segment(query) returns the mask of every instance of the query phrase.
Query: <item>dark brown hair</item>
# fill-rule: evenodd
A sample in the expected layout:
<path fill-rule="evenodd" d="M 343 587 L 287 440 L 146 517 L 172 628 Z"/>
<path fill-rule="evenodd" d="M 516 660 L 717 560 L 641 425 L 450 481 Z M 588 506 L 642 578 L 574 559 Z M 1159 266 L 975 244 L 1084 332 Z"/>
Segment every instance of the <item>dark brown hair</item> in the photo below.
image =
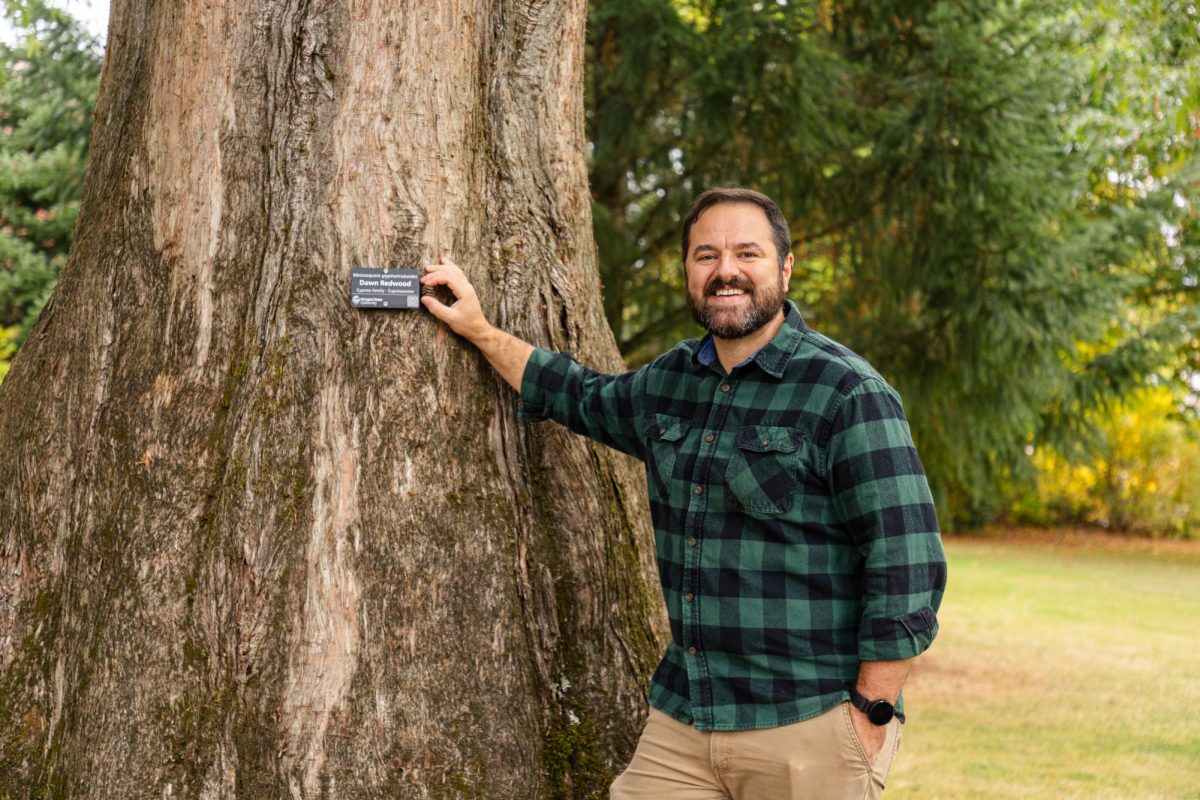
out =
<path fill-rule="evenodd" d="M 791 251 L 791 239 L 789 226 L 778 205 L 766 195 L 754 190 L 736 186 L 712 188 L 697 197 L 682 225 L 681 250 L 685 264 L 690 243 L 690 230 L 702 212 L 715 205 L 730 203 L 751 203 L 762 209 L 766 216 L 772 232 L 773 241 L 776 248 L 779 267 L 783 268 L 786 257 Z"/>

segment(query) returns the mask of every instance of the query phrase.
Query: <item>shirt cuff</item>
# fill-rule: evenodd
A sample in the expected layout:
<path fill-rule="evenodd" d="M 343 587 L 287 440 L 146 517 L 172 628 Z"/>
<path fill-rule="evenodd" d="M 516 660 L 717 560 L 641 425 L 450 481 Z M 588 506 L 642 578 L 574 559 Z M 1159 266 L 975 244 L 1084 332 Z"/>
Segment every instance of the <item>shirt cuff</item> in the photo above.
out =
<path fill-rule="evenodd" d="M 908 614 L 892 618 L 863 620 L 859 630 L 858 651 L 860 661 L 891 661 L 912 658 L 922 653 L 930 646 L 938 631 L 938 624 L 935 613 L 931 607 L 926 606 Z"/>
<path fill-rule="evenodd" d="M 545 420 L 552 415 L 553 391 L 561 387 L 568 366 L 573 360 L 569 355 L 550 351 L 540 348 L 535 348 L 528 359 L 522 376 L 518 414 L 520 420 L 533 422 Z"/>

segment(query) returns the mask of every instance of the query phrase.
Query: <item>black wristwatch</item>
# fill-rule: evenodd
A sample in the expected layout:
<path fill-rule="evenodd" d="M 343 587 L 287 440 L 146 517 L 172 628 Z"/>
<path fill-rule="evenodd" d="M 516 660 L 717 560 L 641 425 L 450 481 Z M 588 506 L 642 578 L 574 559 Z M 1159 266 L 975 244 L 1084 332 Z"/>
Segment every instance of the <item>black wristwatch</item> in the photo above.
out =
<path fill-rule="evenodd" d="M 896 714 L 893 704 L 885 700 L 870 700 L 859 694 L 854 688 L 850 688 L 850 696 L 852 704 L 865 714 L 870 722 L 878 727 L 888 724 Z"/>

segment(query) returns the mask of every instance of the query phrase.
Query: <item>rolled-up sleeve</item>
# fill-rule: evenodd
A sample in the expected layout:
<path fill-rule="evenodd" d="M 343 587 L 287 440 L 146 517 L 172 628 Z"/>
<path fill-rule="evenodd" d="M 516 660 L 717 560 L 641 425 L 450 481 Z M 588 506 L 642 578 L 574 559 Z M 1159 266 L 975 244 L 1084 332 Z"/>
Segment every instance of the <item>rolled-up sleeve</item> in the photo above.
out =
<path fill-rule="evenodd" d="M 519 418 L 528 421 L 551 419 L 574 431 L 621 451 L 642 458 L 645 446 L 639 422 L 642 416 L 646 369 L 614 375 L 597 372 L 579 365 L 570 355 L 536 348 L 531 355 L 524 371 L 521 384 Z"/>
<path fill-rule="evenodd" d="M 858 653 L 861 661 L 899 660 L 914 657 L 929 647 L 938 631 L 937 613 L 946 584 L 946 563 L 933 501 L 925 474 L 914 447 L 898 394 L 877 377 L 863 380 L 845 396 L 835 414 L 825 460 L 836 512 L 863 559 L 863 604 L 858 637 Z"/>

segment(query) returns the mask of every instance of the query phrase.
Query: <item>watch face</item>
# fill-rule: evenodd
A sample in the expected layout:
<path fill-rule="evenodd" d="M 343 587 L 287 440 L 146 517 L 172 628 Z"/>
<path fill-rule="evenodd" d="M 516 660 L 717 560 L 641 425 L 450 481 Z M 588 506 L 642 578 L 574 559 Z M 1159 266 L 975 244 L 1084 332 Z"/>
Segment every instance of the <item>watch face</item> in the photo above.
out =
<path fill-rule="evenodd" d="M 869 721 L 876 725 L 884 725 L 891 721 L 894 715 L 894 707 L 886 701 L 879 701 L 873 702 L 867 714 Z"/>

